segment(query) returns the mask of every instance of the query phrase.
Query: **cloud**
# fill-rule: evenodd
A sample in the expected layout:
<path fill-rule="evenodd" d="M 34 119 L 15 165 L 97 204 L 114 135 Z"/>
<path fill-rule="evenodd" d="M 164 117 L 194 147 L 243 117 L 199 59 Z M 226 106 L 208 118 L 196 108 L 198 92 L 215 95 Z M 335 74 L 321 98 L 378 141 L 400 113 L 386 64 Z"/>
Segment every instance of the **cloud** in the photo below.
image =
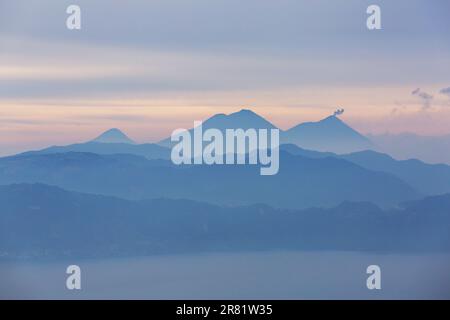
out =
<path fill-rule="evenodd" d="M 429 109 L 431 107 L 431 103 L 433 99 L 433 96 L 426 92 L 421 90 L 422 89 L 418 88 L 414 90 L 410 93 L 414 96 L 417 96 L 421 101 L 422 105 L 422 109 L 425 110 Z"/>
<path fill-rule="evenodd" d="M 215 91 L 258 90 L 265 91 L 302 86 L 402 86 L 417 83 L 447 83 L 450 61 L 444 26 L 450 25 L 443 14 L 442 20 L 427 16 L 421 8 L 428 8 L 429 4 L 424 0 L 408 12 L 408 20 L 423 21 L 406 29 L 401 18 L 391 21 L 393 29 L 402 31 L 390 37 L 381 37 L 370 57 L 361 53 L 374 43 L 367 36 L 366 28 L 354 28 L 360 24 L 361 15 L 353 13 L 355 6 L 352 1 L 337 1 L 331 5 L 327 1 L 287 0 L 282 2 L 251 0 L 216 0 L 213 5 L 205 5 L 208 1 L 165 0 L 143 1 L 131 1 L 125 6 L 106 0 L 78 0 L 82 13 L 82 31 L 70 31 L 65 28 L 66 8 L 73 1 L 36 0 L 16 0 L 0 2 L 0 96 L 11 98 L 40 98 L 65 97 L 69 99 L 96 95 L 111 98 L 127 94 L 138 95 Z M 418 59 L 436 51 L 442 53 L 440 59 Z M 407 6 L 408 0 L 398 0 L 391 9 Z M 401 32 L 415 33 L 418 37 L 407 37 Z M 434 24 L 427 23 L 427 18 L 433 18 Z M 318 23 L 323 16 L 324 22 Z"/>
<path fill-rule="evenodd" d="M 444 88 L 439 91 L 439 93 L 446 95 L 450 98 L 450 87 L 446 87 L 448 88 Z"/>

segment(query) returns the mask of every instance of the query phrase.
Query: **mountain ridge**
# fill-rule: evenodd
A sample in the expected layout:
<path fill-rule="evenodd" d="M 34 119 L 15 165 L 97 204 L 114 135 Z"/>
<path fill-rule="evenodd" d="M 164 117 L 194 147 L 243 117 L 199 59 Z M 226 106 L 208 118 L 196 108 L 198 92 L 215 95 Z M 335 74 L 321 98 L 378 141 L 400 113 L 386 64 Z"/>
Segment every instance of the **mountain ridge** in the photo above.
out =
<path fill-rule="evenodd" d="M 296 125 L 287 130 L 280 129 L 263 117 L 248 109 L 241 109 L 240 111 L 231 113 L 227 115 L 222 113 L 214 115 L 202 122 L 203 129 L 216 128 L 223 132 L 227 129 L 248 129 L 252 128 L 257 129 L 279 129 L 280 131 L 280 144 L 292 143 L 306 149 L 321 151 L 325 152 L 344 153 L 359 151 L 374 148 L 373 143 L 366 137 L 355 130 L 339 119 L 338 115 L 332 115 L 315 122 L 305 122 Z M 165 147 L 169 147 L 173 144 L 169 136 L 157 143 Z M 187 130 L 192 132 L 193 128 Z"/>
<path fill-rule="evenodd" d="M 406 182 L 425 195 L 441 194 L 450 192 L 450 166 L 443 164 L 429 164 L 417 159 L 401 160 L 395 159 L 389 155 L 372 150 L 367 150 L 339 155 L 334 153 L 306 150 L 292 144 L 288 145 L 281 145 L 280 149 L 295 155 L 300 155 L 312 158 L 334 157 L 346 160 L 370 170 L 386 172 L 394 175 Z"/>
<path fill-rule="evenodd" d="M 224 133 L 226 129 L 243 129 L 245 130 L 254 128 L 255 129 L 278 129 L 275 125 L 261 116 L 249 109 L 242 109 L 239 111 L 230 113 L 230 114 L 219 113 L 212 116 L 203 121 L 202 122 L 202 128 L 205 130 L 212 128 L 217 129 Z M 163 146 L 168 147 L 172 146 L 171 138 L 169 137 L 158 142 L 158 144 Z M 186 128 L 191 134 L 194 129 L 195 128 Z"/>
<path fill-rule="evenodd" d="M 285 210 L 263 205 L 239 206 L 221 206 L 181 199 L 153 199 L 134 201 L 107 196 L 74 192 L 43 184 L 16 184 L 0 186 L 0 201 L 2 208 L 0 215 L 0 260 L 89 257 L 94 258 L 105 257 L 142 256 L 160 254 L 196 253 L 256 250 L 324 250 L 407 252 L 435 251 L 450 252 L 450 243 L 447 232 L 450 227 L 450 195 L 427 198 L 410 203 L 403 208 L 384 210 L 368 202 L 345 202 L 329 208 L 313 208 L 301 210 Z"/>
<path fill-rule="evenodd" d="M 314 122 L 309 122 L 301 123 L 286 130 L 282 136 L 282 143 L 292 143 L 306 149 L 325 152 L 343 153 L 354 152 L 373 148 L 373 143 L 366 137 L 349 126 L 335 115 L 331 115 L 321 120 Z"/>
<path fill-rule="evenodd" d="M 143 157 L 132 157 L 125 155 L 103 155 L 80 153 L 29 154 L 0 159 L 0 180 L 4 183 L 29 183 L 40 182 L 75 191 L 117 196 L 130 199 L 165 196 L 176 198 L 184 198 L 220 204 L 233 204 L 240 205 L 256 203 L 263 203 L 282 208 L 304 208 L 312 206 L 331 206 L 344 200 L 357 201 L 370 201 L 385 206 L 395 205 L 400 202 L 419 198 L 420 194 L 404 181 L 389 173 L 371 171 L 349 161 L 332 157 L 316 159 L 293 155 L 281 150 L 280 155 L 281 168 L 278 174 L 270 177 L 260 176 L 258 166 L 248 165 L 223 166 L 219 165 L 186 165 L 174 166 L 170 160 L 149 160 Z M 188 182 L 189 188 L 184 184 Z"/>
<path fill-rule="evenodd" d="M 115 128 L 111 128 L 102 133 L 94 139 L 89 142 L 108 143 L 119 143 L 134 144 L 136 143 L 132 140 L 124 133 L 119 129 Z"/>
<path fill-rule="evenodd" d="M 304 149 L 313 150 L 323 152 L 346 153 L 375 148 L 370 140 L 353 129 L 335 115 L 330 116 L 315 122 L 307 122 L 298 124 L 285 131 L 278 128 L 268 120 L 249 109 L 240 109 L 242 110 L 228 114 L 220 113 L 212 115 L 201 123 L 204 130 L 211 128 L 218 129 L 224 133 L 226 129 L 273 129 L 280 129 L 280 144 L 294 144 Z M 50 153 L 76 151 L 81 152 L 92 152 L 101 154 L 130 153 L 146 156 L 150 159 L 155 158 L 168 159 L 171 151 L 166 149 L 173 146 L 170 137 L 163 139 L 158 142 L 138 144 L 131 140 L 127 135 L 117 128 L 112 128 L 107 130 L 94 139 L 85 142 L 62 146 L 53 146 L 39 150 L 22 152 L 25 154 L 30 153 Z M 193 132 L 193 127 L 186 130 Z"/>

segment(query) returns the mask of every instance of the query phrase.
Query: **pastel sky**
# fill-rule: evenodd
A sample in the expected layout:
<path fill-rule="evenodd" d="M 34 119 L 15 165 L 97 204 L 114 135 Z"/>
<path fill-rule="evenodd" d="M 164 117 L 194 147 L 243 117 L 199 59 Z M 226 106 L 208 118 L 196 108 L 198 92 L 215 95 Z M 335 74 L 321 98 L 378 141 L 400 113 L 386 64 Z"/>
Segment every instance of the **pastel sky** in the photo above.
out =
<path fill-rule="evenodd" d="M 160 0 L 144 1 L 70 0 L 0 0 L 0 155 L 57 144 L 65 144 L 87 140 L 112 127 L 119 127 L 138 142 L 156 141 L 169 135 L 175 128 L 192 126 L 194 120 L 204 119 L 216 113 L 229 113 L 248 107 L 284 129 L 304 121 L 319 120 L 333 112 L 338 106 L 346 109 L 342 119 L 363 133 L 410 132 L 426 135 L 450 134 L 450 2 L 446 0 L 407 0 L 385 1 L 345 0 Z M 66 28 L 66 7 L 71 4 L 80 5 L 82 12 L 82 30 L 72 32 Z M 382 30 L 370 31 L 366 28 L 366 7 L 375 3 L 382 8 Z"/>

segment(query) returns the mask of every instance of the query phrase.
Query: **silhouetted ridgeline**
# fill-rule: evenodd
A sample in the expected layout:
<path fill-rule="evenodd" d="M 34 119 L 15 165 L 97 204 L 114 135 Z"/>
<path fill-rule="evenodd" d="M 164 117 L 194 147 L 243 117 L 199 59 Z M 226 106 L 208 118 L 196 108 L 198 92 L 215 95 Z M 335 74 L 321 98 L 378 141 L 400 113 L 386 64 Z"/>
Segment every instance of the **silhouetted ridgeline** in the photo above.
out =
<path fill-rule="evenodd" d="M 328 152 L 320 152 L 302 149 L 295 145 L 291 144 L 281 145 L 281 150 L 288 152 L 294 155 L 298 155 L 310 158 L 319 158 L 334 157 L 346 160 L 370 170 L 390 173 L 401 179 L 423 194 L 428 195 L 450 193 L 450 166 L 443 164 L 428 164 L 416 159 L 404 160 L 396 160 L 389 155 L 369 150 L 340 155 Z"/>
<path fill-rule="evenodd" d="M 348 126 L 335 115 L 318 122 L 301 124 L 281 133 L 281 141 L 292 143 L 280 146 L 280 168 L 278 174 L 271 176 L 260 176 L 260 165 L 172 165 L 168 140 L 155 144 L 137 144 L 118 129 L 110 129 L 94 140 L 83 143 L 49 148 L 0 159 L 0 217 L 0 257 L 7 258 L 103 257 L 248 250 L 347 250 L 404 252 L 409 251 L 450 251 L 450 194 L 421 199 L 425 196 L 450 193 L 450 166 L 427 164 L 417 160 L 398 161 L 387 155 L 368 150 L 345 154 L 339 154 L 301 149 L 299 145 L 321 150 L 340 152 L 360 150 L 373 147 L 372 142 Z M 275 128 L 271 123 L 248 109 L 230 115 L 218 114 L 203 122 L 204 128 Z"/>
<path fill-rule="evenodd" d="M 2 184 L 23 183 L 43 183 L 74 191 L 115 196 L 130 199 L 143 199 L 163 197 L 188 199 L 226 205 L 246 205 L 262 203 L 279 208 L 301 209 L 314 206 L 327 207 L 334 206 L 344 201 L 369 201 L 381 206 L 394 206 L 401 202 L 420 198 L 421 194 L 397 177 L 389 173 L 369 170 L 346 160 L 333 157 L 314 159 L 281 151 L 280 156 L 280 170 L 275 176 L 261 176 L 257 165 L 191 165 L 175 166 L 170 161 L 160 160 L 149 160 L 143 157 L 127 154 L 103 155 L 76 152 L 47 154 L 28 154 L 0 159 L 0 180 Z"/>
<path fill-rule="evenodd" d="M 172 200 L 166 199 L 131 201 L 110 197 L 69 192 L 62 189 L 41 184 L 19 184 L 0 187 L 0 256 L 5 259 L 26 258 L 90 257 L 133 256 L 156 254 L 278 249 L 383 251 L 394 252 L 417 251 L 450 251 L 450 194 L 407 203 L 404 208 L 385 211 L 370 203 L 356 203 L 346 202 L 331 209 L 284 210 L 276 209 L 263 205 L 256 205 L 241 207 L 226 207 L 186 200 Z"/>

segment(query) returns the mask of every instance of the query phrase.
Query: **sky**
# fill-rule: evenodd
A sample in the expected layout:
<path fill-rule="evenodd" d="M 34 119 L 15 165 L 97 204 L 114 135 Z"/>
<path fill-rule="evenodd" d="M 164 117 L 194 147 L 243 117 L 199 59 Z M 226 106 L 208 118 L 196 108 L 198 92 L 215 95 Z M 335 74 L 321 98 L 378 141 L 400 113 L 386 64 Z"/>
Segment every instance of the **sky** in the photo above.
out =
<path fill-rule="evenodd" d="M 49 146 L 89 140 L 111 127 L 119 127 L 137 142 L 152 142 L 167 137 L 175 128 L 191 128 L 194 120 L 201 120 L 218 113 L 230 113 L 245 108 L 250 108 L 284 130 L 304 121 L 317 121 L 331 114 L 338 107 L 346 109 L 342 119 L 360 132 L 373 134 L 411 132 L 423 135 L 450 135 L 450 3 L 446 0 L 399 0 L 395 1 L 331 0 L 191 0 L 114 1 L 100 0 L 0 0 L 0 155 Z M 81 30 L 67 30 L 66 25 L 66 9 L 71 3 L 81 7 Z M 382 29 L 369 31 L 366 26 L 367 7 L 372 4 L 380 5 Z"/>

